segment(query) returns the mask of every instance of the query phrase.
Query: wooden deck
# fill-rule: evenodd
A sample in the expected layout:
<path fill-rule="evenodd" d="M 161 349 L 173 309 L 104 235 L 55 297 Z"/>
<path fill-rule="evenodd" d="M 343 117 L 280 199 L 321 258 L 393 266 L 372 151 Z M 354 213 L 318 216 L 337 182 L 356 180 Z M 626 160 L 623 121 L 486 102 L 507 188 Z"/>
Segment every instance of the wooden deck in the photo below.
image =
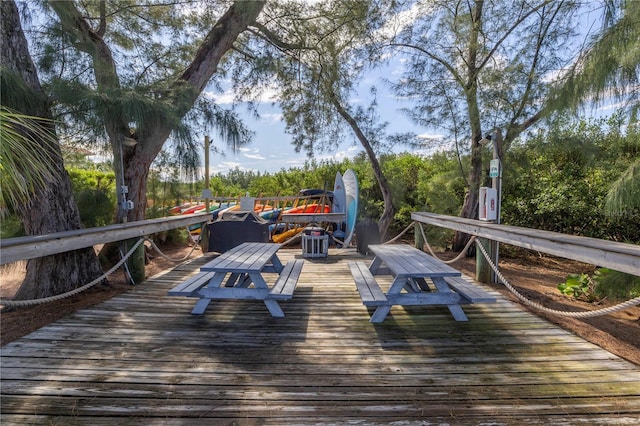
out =
<path fill-rule="evenodd" d="M 365 258 L 352 251 L 331 251 L 327 259 L 307 259 L 293 299 L 282 303 L 286 318 L 273 318 L 260 301 L 213 301 L 203 316 L 190 315 L 195 299 L 166 296 L 167 291 L 196 270 L 208 258 L 202 257 L 147 281 L 127 293 L 54 323 L 1 348 L 1 424 L 166 424 L 170 425 L 253 424 L 435 424 L 514 424 L 638 424 L 640 420 L 640 368 L 526 312 L 497 294 L 497 304 L 464 306 L 470 322 L 456 322 L 445 307 L 394 307 L 383 324 L 370 324 L 345 260 Z M 280 250 L 283 262 L 300 256 L 300 250 Z"/>

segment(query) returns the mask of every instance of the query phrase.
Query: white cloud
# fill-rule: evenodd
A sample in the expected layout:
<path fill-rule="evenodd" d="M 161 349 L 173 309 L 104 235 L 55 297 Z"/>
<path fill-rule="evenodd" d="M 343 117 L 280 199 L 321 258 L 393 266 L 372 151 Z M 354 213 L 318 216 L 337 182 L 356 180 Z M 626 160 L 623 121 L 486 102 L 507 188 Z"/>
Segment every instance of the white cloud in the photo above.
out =
<path fill-rule="evenodd" d="M 230 91 L 221 94 L 215 93 L 208 91 L 204 91 L 202 95 L 211 100 L 215 103 L 219 105 L 229 105 L 233 104 L 235 99 L 235 95 Z"/>
<path fill-rule="evenodd" d="M 210 91 L 204 91 L 202 95 L 219 105 L 230 105 L 237 101 L 240 102 L 249 101 L 249 99 L 236 99 L 236 95 L 230 87 L 222 93 L 217 93 Z M 267 103 L 276 102 L 279 98 L 279 90 L 275 85 L 271 85 L 260 92 L 258 98 L 252 98 L 251 100 L 261 103 Z"/>
<path fill-rule="evenodd" d="M 417 138 L 427 140 L 434 140 L 432 141 L 440 140 L 444 139 L 444 135 L 440 134 L 427 133 L 417 134 Z"/>
<path fill-rule="evenodd" d="M 248 149 L 243 151 L 243 155 L 245 158 L 252 159 L 262 160 L 266 159 L 261 153 L 260 155 L 260 151 L 257 147 L 252 149 Z"/>
<path fill-rule="evenodd" d="M 283 119 L 283 114 L 281 113 L 262 113 L 264 114 L 260 114 L 260 121 L 264 120 L 270 123 L 281 123 Z"/>
<path fill-rule="evenodd" d="M 226 173 L 230 170 L 237 168 L 241 170 L 248 170 L 240 162 L 234 161 L 224 161 L 215 164 L 211 169 L 211 173 Z"/>

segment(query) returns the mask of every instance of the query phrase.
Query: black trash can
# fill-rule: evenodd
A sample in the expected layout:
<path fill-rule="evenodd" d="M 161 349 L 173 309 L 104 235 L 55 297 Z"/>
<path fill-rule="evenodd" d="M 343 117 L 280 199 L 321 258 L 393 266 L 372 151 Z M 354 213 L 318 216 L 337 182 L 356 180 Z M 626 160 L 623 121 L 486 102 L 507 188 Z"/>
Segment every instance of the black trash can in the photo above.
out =
<path fill-rule="evenodd" d="M 261 218 L 253 212 L 241 212 L 239 213 L 226 213 L 212 223 L 208 224 L 209 238 L 209 251 L 222 253 L 231 249 L 245 242 L 269 242 L 269 222 Z"/>
<path fill-rule="evenodd" d="M 369 255 L 369 244 L 379 244 L 381 240 L 377 222 L 370 219 L 366 219 L 357 223 L 355 228 L 357 249 L 358 253 L 365 255 Z"/>

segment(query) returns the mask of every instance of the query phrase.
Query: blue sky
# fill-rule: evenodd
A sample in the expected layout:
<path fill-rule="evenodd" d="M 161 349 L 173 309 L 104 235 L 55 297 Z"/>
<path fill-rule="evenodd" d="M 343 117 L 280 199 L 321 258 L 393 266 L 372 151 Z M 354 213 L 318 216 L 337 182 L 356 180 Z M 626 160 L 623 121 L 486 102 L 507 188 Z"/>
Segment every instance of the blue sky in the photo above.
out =
<path fill-rule="evenodd" d="M 281 111 L 277 105 L 273 105 L 275 93 L 265 95 L 258 109 L 261 118 L 255 119 L 250 113 L 245 113 L 246 109 L 244 105 L 236 105 L 236 109 L 240 114 L 248 128 L 254 132 L 253 141 L 235 154 L 225 147 L 223 142 L 211 135 L 212 143 L 224 154 L 212 153 L 210 163 L 211 174 L 224 173 L 237 167 L 243 170 L 252 170 L 258 172 L 273 172 L 294 167 L 301 167 L 308 158 L 305 152 L 296 153 L 290 136 L 286 133 Z M 374 85 L 378 88 L 379 98 L 379 116 L 389 122 L 388 133 L 413 131 L 418 134 L 425 132 L 400 113 L 399 109 L 405 106 L 387 88 L 382 76 L 399 72 L 400 63 L 386 69 L 381 70 L 366 77 L 361 84 L 361 93 L 368 93 L 369 88 Z M 333 153 L 314 153 L 315 160 L 332 159 L 337 161 L 353 157 L 363 150 L 360 144 L 354 142 L 353 138 L 349 137 Z M 210 95 L 221 107 L 231 108 L 233 96 L 229 93 L 220 95 Z M 367 101 L 356 94 L 351 100 L 352 105 L 363 104 Z"/>
<path fill-rule="evenodd" d="M 257 120 L 241 105 L 236 106 L 237 111 L 241 114 L 246 124 L 254 133 L 253 141 L 235 154 L 228 150 L 221 141 L 212 136 L 212 142 L 222 153 L 212 153 L 210 163 L 211 174 L 224 173 L 237 167 L 243 170 L 274 172 L 284 169 L 303 166 L 307 157 L 305 152 L 296 153 L 291 142 L 291 137 L 286 133 L 280 109 L 273 103 L 277 96 L 277 92 L 267 93 L 262 100 L 258 110 L 261 118 Z M 401 101 L 390 91 L 383 79 L 393 80 L 401 75 L 403 64 L 398 60 L 385 67 L 376 70 L 364 78 L 359 88 L 359 92 L 351 100 L 351 106 L 364 105 L 369 101 L 365 100 L 371 86 L 376 86 L 378 90 L 378 113 L 382 120 L 389 122 L 387 134 L 410 132 L 425 138 L 443 138 L 433 129 L 420 128 L 410 121 L 399 109 L 410 106 L 406 101 Z M 596 30 L 600 22 L 601 6 L 597 3 L 593 5 L 588 2 L 583 5 L 582 13 L 578 16 L 581 22 L 580 28 L 584 36 Z M 341 143 L 335 152 L 327 153 L 315 153 L 314 158 L 318 160 L 331 159 L 339 161 L 346 157 L 353 157 L 362 151 L 362 147 L 349 136 Z M 223 107 L 228 108 L 232 106 L 233 95 L 229 92 L 221 95 L 207 94 Z M 603 107 L 584 112 L 588 116 L 600 116 L 612 114 L 613 110 L 611 104 Z M 397 147 L 395 152 L 408 151 L 407 147 Z M 577 41 L 584 40 L 578 36 Z"/>

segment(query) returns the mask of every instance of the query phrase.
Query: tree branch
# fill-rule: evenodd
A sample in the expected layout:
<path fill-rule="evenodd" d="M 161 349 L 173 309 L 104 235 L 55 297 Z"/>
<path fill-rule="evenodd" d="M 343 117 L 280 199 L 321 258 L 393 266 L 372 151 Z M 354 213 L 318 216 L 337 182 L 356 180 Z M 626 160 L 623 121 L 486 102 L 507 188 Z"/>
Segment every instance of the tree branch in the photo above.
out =
<path fill-rule="evenodd" d="M 231 49 L 239 34 L 246 30 L 249 25 L 253 24 L 267 1 L 262 1 L 236 1 L 216 23 L 209 32 L 199 48 L 192 62 L 179 78 L 177 83 L 186 82 L 193 88 L 193 93 L 186 108 L 190 107 L 193 101 L 202 92 L 217 69 L 219 63 L 225 53 Z"/>
<path fill-rule="evenodd" d="M 404 47 L 416 50 L 424 54 L 442 65 L 452 74 L 455 79 L 460 85 L 464 86 L 464 82 L 462 78 L 455 68 L 449 63 L 443 59 L 438 56 L 419 46 L 406 43 L 390 43 L 389 46 L 394 47 Z"/>
<path fill-rule="evenodd" d="M 103 37 L 106 32 L 106 4 L 105 0 L 101 0 L 100 3 L 99 7 L 100 11 L 100 22 L 99 27 L 96 32 L 98 36 Z"/>
<path fill-rule="evenodd" d="M 271 31 L 265 26 L 257 22 L 251 25 L 254 26 L 258 31 L 258 32 L 250 30 L 253 33 L 259 36 L 266 40 L 278 48 L 284 51 L 293 50 L 299 50 L 310 49 L 303 44 L 296 44 L 288 43 L 284 41 Z"/>

